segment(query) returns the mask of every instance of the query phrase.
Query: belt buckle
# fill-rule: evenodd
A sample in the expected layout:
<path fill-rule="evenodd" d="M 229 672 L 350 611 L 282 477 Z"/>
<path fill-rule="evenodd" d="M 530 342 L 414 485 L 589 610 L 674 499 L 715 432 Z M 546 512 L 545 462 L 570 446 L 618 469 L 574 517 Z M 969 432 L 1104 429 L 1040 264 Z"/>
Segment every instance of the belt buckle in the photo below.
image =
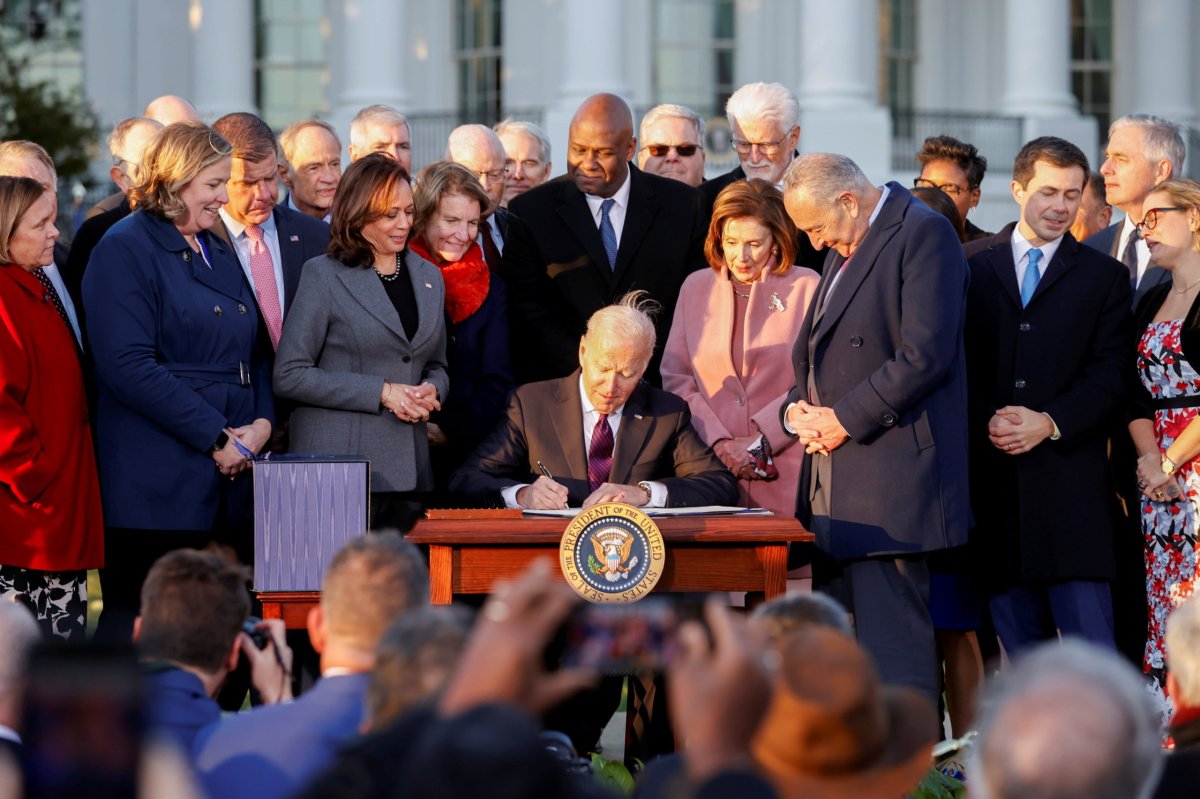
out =
<path fill-rule="evenodd" d="M 239 375 L 240 385 L 243 387 L 250 387 L 251 384 L 250 379 L 250 368 L 249 364 L 243 361 L 239 361 Z"/>

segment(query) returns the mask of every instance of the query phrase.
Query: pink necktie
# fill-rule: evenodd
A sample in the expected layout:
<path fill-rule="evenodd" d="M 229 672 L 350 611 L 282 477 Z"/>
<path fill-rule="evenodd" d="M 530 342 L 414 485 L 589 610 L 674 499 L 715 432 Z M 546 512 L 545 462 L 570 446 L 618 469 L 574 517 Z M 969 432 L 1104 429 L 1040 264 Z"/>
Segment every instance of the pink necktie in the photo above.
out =
<path fill-rule="evenodd" d="M 282 313 L 278 293 L 278 287 L 271 253 L 265 243 L 262 228 L 258 225 L 250 225 L 244 229 L 251 242 L 251 254 L 250 259 L 251 273 L 260 310 L 263 315 L 273 347 L 277 349 L 282 326 Z"/>

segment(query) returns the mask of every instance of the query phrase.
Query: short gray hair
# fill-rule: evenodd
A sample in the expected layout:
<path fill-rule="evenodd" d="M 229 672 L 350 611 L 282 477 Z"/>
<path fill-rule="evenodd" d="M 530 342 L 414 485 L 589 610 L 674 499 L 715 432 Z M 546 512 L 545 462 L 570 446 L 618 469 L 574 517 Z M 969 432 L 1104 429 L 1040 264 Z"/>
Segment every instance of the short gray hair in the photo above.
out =
<path fill-rule="evenodd" d="M 651 316 L 659 311 L 661 306 L 643 290 L 628 292 L 616 303 L 602 308 L 594 313 L 587 322 L 585 341 L 603 340 L 608 342 L 617 341 L 630 345 L 643 354 L 642 364 L 648 363 L 656 343 L 656 332 Z"/>
<path fill-rule="evenodd" d="M 373 123 L 380 123 L 394 125 L 404 125 L 407 129 L 409 125 L 407 118 L 393 107 L 382 104 L 374 104 L 361 109 L 353 118 L 350 125 L 350 143 L 356 147 L 361 147 L 367 145 L 365 139 L 367 126 Z"/>
<path fill-rule="evenodd" d="M 1171 164 L 1172 170 L 1171 177 L 1180 178 L 1186 151 L 1180 125 L 1164 118 L 1145 114 L 1133 114 L 1120 117 L 1111 123 L 1108 134 L 1110 139 L 1115 131 L 1127 127 L 1137 127 L 1143 131 L 1145 138 L 1144 156 L 1151 162 L 1155 164 L 1165 160 Z"/>
<path fill-rule="evenodd" d="M 534 123 L 522 120 L 515 120 L 510 117 L 498 122 L 493 128 L 494 132 L 499 136 L 509 133 L 521 133 L 529 136 L 539 141 L 540 151 L 540 160 L 546 163 L 551 162 L 551 141 L 543 129 Z"/>
<path fill-rule="evenodd" d="M 832 203 L 841 192 L 848 191 L 855 193 L 869 189 L 872 185 L 859 166 L 849 157 L 833 153 L 808 153 L 793 160 L 784 173 L 783 180 L 783 192 L 785 196 L 797 191 L 804 193 L 814 202 L 820 204 Z"/>
<path fill-rule="evenodd" d="M 292 161 L 296 140 L 301 132 L 307 129 L 315 127 L 323 129 L 331 135 L 340 150 L 342 145 L 334 127 L 328 122 L 316 118 L 297 121 L 292 123 L 286 127 L 279 137 L 279 142 L 289 174 L 294 174 L 294 167 Z"/>
<path fill-rule="evenodd" d="M 779 123 L 786 133 L 799 123 L 799 104 L 796 95 L 781 83 L 756 82 L 744 85 L 735 91 L 726 103 L 726 114 L 731 128 L 736 120 L 763 119 Z"/>
<path fill-rule="evenodd" d="M 686 106 L 667 103 L 658 105 L 651 109 L 643 116 L 639 129 L 639 144 L 645 144 L 646 130 L 649 126 L 663 119 L 676 118 L 685 119 L 692 123 L 696 130 L 698 143 L 703 144 L 704 122 L 697 112 Z"/>
<path fill-rule="evenodd" d="M 162 129 L 162 124 L 156 120 L 145 117 L 131 117 L 120 122 L 114 127 L 107 140 L 108 149 L 113 161 L 114 165 L 118 165 L 122 162 L 128 160 L 125 146 L 128 136 L 136 129 L 143 126 L 151 126 L 158 130 Z"/>
<path fill-rule="evenodd" d="M 1181 706 L 1200 707 L 1200 599 L 1193 597 L 1184 602 L 1169 614 L 1166 625 L 1165 642 L 1167 664 L 1177 683 L 1178 695 L 1171 698 Z"/>
<path fill-rule="evenodd" d="M 15 162 L 35 161 L 46 167 L 50 172 L 54 185 L 47 188 L 52 191 L 56 191 L 57 173 L 54 161 L 45 148 L 34 142 L 27 140 L 8 140 L 0 142 L 0 175 L 9 175 L 16 174 Z"/>
<path fill-rule="evenodd" d="M 1159 735 L 1159 719 L 1136 671 L 1112 652 L 1078 640 L 1047 642 L 1016 662 L 1016 666 L 1000 677 L 985 705 L 968 771 L 972 777 L 972 796 L 984 799 L 1144 799 L 1153 791 L 1162 764 Z M 1123 717 L 1118 729 L 1107 729 L 1109 740 L 1098 739 L 1097 731 L 1080 719 L 1080 713 L 1103 704 Z M 1089 752 L 1093 762 L 1083 769 L 1077 759 Z"/>

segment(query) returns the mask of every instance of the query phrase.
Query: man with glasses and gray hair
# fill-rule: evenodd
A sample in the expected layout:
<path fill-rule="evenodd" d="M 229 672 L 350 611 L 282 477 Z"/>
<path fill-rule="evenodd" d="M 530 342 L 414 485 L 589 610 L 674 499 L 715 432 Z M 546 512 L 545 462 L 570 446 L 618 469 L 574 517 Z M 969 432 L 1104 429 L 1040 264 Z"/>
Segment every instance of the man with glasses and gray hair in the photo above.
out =
<path fill-rule="evenodd" d="M 1144 199 L 1156 185 L 1168 179 L 1180 177 L 1185 154 L 1185 148 L 1179 125 L 1161 117 L 1140 114 L 1123 116 L 1111 124 L 1103 162 L 1099 171 L 1104 177 L 1107 202 L 1125 213 L 1125 218 L 1087 239 L 1084 243 L 1122 261 L 1130 272 L 1134 308 L 1148 289 L 1170 279 L 1169 273 L 1152 263 L 1150 251 L 1135 227 L 1142 221 Z"/>
<path fill-rule="evenodd" d="M 732 145 L 740 160 L 740 165 L 729 172 L 702 184 L 699 189 L 710 211 L 720 191 L 733 182 L 751 178 L 760 178 L 782 189 L 783 174 L 798 155 L 797 148 L 800 136 L 799 105 L 795 94 L 782 84 L 758 82 L 744 85 L 732 94 L 726 104 L 726 113 L 732 137 Z M 796 264 L 822 272 L 827 250 L 816 250 L 807 236 L 798 233 L 796 237 Z"/>
<path fill-rule="evenodd" d="M 550 140 L 542 128 L 531 122 L 508 118 L 498 123 L 492 128 L 500 140 L 506 152 L 506 165 L 509 169 L 509 176 L 505 186 L 502 206 L 506 207 L 513 198 L 545 182 L 549 177 L 552 169 Z"/>
<path fill-rule="evenodd" d="M 674 104 L 662 104 L 653 108 L 644 115 L 641 122 L 639 136 L 638 166 L 644 171 L 680 181 L 697 188 L 704 180 L 705 155 L 702 145 L 704 129 L 704 122 L 696 112 L 685 106 Z"/>

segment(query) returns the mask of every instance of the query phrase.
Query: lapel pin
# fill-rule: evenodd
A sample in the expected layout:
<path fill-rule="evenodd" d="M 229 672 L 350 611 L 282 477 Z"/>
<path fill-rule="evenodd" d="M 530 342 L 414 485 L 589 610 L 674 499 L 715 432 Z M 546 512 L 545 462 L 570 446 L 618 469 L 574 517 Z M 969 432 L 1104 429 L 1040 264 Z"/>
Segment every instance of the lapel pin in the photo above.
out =
<path fill-rule="evenodd" d="M 635 412 L 634 417 L 637 420 L 641 420 L 643 419 L 643 415 Z"/>
<path fill-rule="evenodd" d="M 432 287 L 431 283 L 427 282 L 424 284 L 426 288 L 431 289 L 432 289 Z"/>
<path fill-rule="evenodd" d="M 785 309 L 785 305 L 777 292 L 772 292 L 769 305 L 772 311 L 782 313 Z"/>
<path fill-rule="evenodd" d="M 289 241 L 292 242 L 299 242 L 300 240 L 299 236 L 297 235 L 290 235 L 289 237 Z"/>

